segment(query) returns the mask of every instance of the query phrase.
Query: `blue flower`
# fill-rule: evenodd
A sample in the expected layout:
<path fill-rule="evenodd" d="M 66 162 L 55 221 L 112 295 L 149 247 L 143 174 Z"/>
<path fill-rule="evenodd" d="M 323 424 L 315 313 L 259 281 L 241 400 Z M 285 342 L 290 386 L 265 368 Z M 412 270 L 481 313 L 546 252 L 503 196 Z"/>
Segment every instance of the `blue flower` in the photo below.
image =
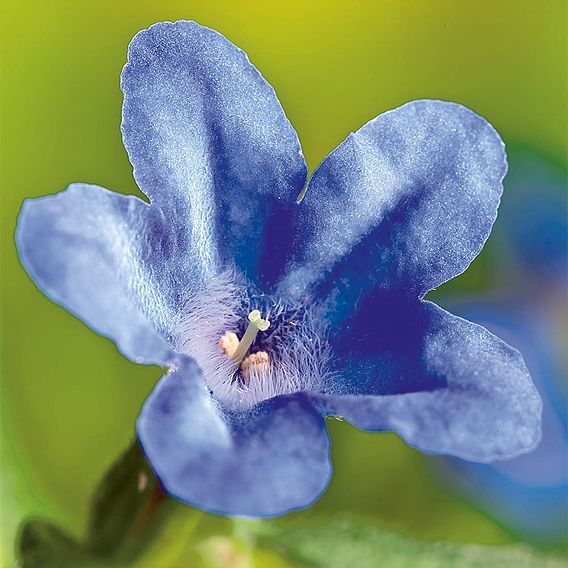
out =
<path fill-rule="evenodd" d="M 362 428 L 375 431 L 393 430 L 420 450 L 485 462 L 529 451 L 539 441 L 541 402 L 519 353 L 481 327 L 454 316 L 423 298 L 427 292 L 464 271 L 481 249 L 496 217 L 506 166 L 503 142 L 489 123 L 465 107 L 441 101 L 417 100 L 380 116 L 353 133 L 323 161 L 306 185 L 307 169 L 298 140 L 273 91 L 243 53 L 219 34 L 192 22 L 158 23 L 133 38 L 120 84 L 124 93 L 122 132 L 137 183 L 151 202 L 76 183 L 58 195 L 25 202 L 18 222 L 17 241 L 22 263 L 44 293 L 113 341 L 124 355 L 136 362 L 158 364 L 170 368 L 144 404 L 136 429 L 146 456 L 167 492 L 180 500 L 216 512 L 252 516 L 271 516 L 311 505 L 326 488 L 331 474 L 325 416 L 339 416 Z"/>
<path fill-rule="evenodd" d="M 568 434 L 568 404 L 565 387 L 566 367 L 566 328 L 565 323 L 568 263 L 568 236 L 566 180 L 551 167 L 545 166 L 532 156 L 523 154 L 515 171 L 516 176 L 509 180 L 509 191 L 501 212 L 500 230 L 496 236 L 509 251 L 510 264 L 504 268 L 498 262 L 492 268 L 496 285 L 492 294 L 484 298 L 462 298 L 451 303 L 454 309 L 460 314 L 486 326 L 521 350 L 544 402 L 542 442 L 535 451 L 510 461 L 491 464 L 477 464 L 454 459 L 445 463 L 444 471 L 446 478 L 512 530 L 540 543 L 561 544 L 565 542 L 568 519 Z M 513 276 L 518 279 L 517 292 L 512 296 L 508 284 Z"/>

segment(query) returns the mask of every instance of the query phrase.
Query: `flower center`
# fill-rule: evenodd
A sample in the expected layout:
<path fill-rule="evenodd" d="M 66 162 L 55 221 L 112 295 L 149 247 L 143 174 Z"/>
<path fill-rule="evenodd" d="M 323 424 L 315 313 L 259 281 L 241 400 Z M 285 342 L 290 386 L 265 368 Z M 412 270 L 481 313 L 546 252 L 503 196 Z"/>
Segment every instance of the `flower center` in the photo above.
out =
<path fill-rule="evenodd" d="M 269 367 L 269 359 L 267 351 L 260 351 L 253 353 L 246 357 L 244 357 L 254 342 L 259 331 L 266 331 L 270 326 L 270 321 L 261 319 L 260 310 L 254 310 L 248 314 L 249 323 L 245 333 L 240 341 L 235 333 L 226 331 L 219 341 L 218 345 L 221 352 L 226 355 L 239 367 L 241 375 L 245 380 L 249 380 L 252 375 L 258 375 L 267 374 Z"/>
<path fill-rule="evenodd" d="M 291 304 L 258 292 L 236 273 L 228 272 L 213 278 L 202 291 L 188 300 L 174 328 L 173 345 L 178 351 L 194 358 L 202 370 L 204 378 L 213 396 L 229 410 L 244 410 L 275 396 L 289 394 L 302 390 L 319 391 L 326 379 L 329 351 L 326 340 L 326 324 L 316 305 Z"/>

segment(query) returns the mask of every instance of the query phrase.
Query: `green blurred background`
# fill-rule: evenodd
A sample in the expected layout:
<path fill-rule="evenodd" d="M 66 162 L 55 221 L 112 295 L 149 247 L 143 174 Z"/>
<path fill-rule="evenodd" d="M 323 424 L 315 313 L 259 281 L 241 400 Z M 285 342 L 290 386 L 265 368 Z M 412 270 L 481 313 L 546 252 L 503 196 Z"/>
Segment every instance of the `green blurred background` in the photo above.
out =
<path fill-rule="evenodd" d="M 57 192 L 73 181 L 95 183 L 123 193 L 137 193 L 119 131 L 121 104 L 119 78 L 129 41 L 137 31 L 161 20 L 192 19 L 221 32 L 245 51 L 275 89 L 299 135 L 311 170 L 351 131 L 379 113 L 416 98 L 437 98 L 462 102 L 488 119 L 503 136 L 511 152 L 528 149 L 559 165 L 566 154 L 566 0 L 448 1 L 259 1 L 42 1 L 2 0 L 2 414 L 2 556 L 8 566 L 17 524 L 27 515 L 46 515 L 63 523 L 72 533 L 81 534 L 86 520 L 88 500 L 99 478 L 131 439 L 138 410 L 160 374 L 159 369 L 135 366 L 119 355 L 111 342 L 96 335 L 76 319 L 43 297 L 19 266 L 13 240 L 16 218 L 23 199 Z M 389 528 L 415 537 L 455 539 L 485 543 L 513 542 L 515 538 L 472 506 L 446 492 L 429 473 L 425 458 L 393 436 L 362 433 L 345 423 L 331 421 L 335 474 L 329 490 L 314 508 L 315 513 L 355 512 L 370 515 Z M 490 252 L 485 251 L 466 274 L 447 286 L 447 290 L 484 290 L 490 278 L 485 260 Z"/>

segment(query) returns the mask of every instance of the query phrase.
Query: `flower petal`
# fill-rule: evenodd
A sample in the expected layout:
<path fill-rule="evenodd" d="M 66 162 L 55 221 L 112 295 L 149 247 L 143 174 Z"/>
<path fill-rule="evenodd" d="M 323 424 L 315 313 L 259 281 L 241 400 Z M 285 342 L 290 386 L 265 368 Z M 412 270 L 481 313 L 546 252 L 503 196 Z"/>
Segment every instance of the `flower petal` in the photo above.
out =
<path fill-rule="evenodd" d="M 153 203 L 162 209 L 176 228 L 180 239 L 187 239 L 191 248 L 199 251 L 204 278 L 211 274 L 219 261 L 233 261 L 252 278 L 269 278 L 274 266 L 274 250 L 265 250 L 266 233 L 278 237 L 268 220 L 276 222 L 289 215 L 290 206 L 305 183 L 307 170 L 297 136 L 286 117 L 273 90 L 249 61 L 246 54 L 216 32 L 189 21 L 158 23 L 137 34 L 130 44 L 127 64 L 123 71 L 121 84 L 124 95 L 122 133 L 137 182 Z M 266 257 L 259 268 L 259 263 L 263 253 Z M 278 249 L 278 238 L 272 245 Z"/>
<path fill-rule="evenodd" d="M 486 462 L 496 459 L 510 458 L 533 449 L 540 440 L 542 403 L 520 354 L 482 327 L 452 315 L 430 302 L 419 302 L 413 307 L 391 311 L 364 309 L 344 338 L 351 355 L 343 357 L 343 367 L 336 370 L 343 380 L 342 393 L 324 396 L 324 413 L 339 415 L 361 428 L 374 431 L 394 430 L 410 445 L 428 452 L 448 454 L 475 461 Z"/>
<path fill-rule="evenodd" d="M 540 157 L 528 152 L 520 152 L 512 155 L 512 165 L 510 173 L 507 177 L 505 197 L 499 211 L 499 220 L 495 227 L 494 238 L 501 238 L 504 242 L 500 245 L 506 248 L 520 264 L 519 268 L 526 271 L 525 278 L 516 280 L 519 285 L 532 282 L 536 276 L 549 282 L 565 283 L 568 270 L 568 217 L 565 213 L 568 209 L 568 194 L 566 190 L 568 183 L 566 171 L 549 165 Z"/>
<path fill-rule="evenodd" d="M 532 297 L 524 305 L 503 301 L 485 302 L 468 301 L 454 304 L 454 308 L 461 314 L 484 325 L 520 349 L 543 400 L 542 442 L 534 451 L 512 460 L 490 464 L 477 464 L 454 459 L 438 462 L 447 481 L 507 526 L 531 539 L 548 544 L 559 544 L 565 541 L 568 522 L 568 464 L 566 458 L 568 447 L 568 415 L 563 367 L 565 353 L 564 342 L 558 342 L 559 317 L 557 322 L 542 306 L 534 305 Z"/>
<path fill-rule="evenodd" d="M 133 361 L 162 364 L 170 358 L 169 350 L 160 333 L 160 322 L 167 318 L 168 307 L 167 298 L 160 295 L 161 264 L 167 256 L 166 237 L 151 207 L 136 197 L 115 194 L 99 187 L 75 184 L 57 195 L 26 201 L 22 208 L 16 233 L 16 241 L 21 261 L 32 279 L 47 296 L 76 315 L 96 331 L 114 340 L 122 353 Z"/>
<path fill-rule="evenodd" d="M 375 287 L 419 297 L 464 271 L 481 250 L 496 217 L 506 166 L 503 142 L 490 124 L 472 111 L 458 104 L 420 99 L 377 117 L 352 134 L 323 161 L 310 180 L 305 198 L 300 207 L 299 236 L 296 260 L 283 284 L 283 290 L 297 297 L 327 274 L 334 287 L 341 286 L 345 304 L 352 304 L 361 294 Z"/>
<path fill-rule="evenodd" d="M 245 414 L 224 415 L 212 398 L 203 380 L 201 371 L 191 359 L 184 358 L 176 371 L 163 377 L 145 403 L 137 423 L 138 436 L 148 460 L 167 492 L 181 501 L 218 513 L 256 517 L 274 516 L 311 505 L 325 489 L 330 478 L 329 443 L 324 421 L 303 395 L 273 398 Z"/>

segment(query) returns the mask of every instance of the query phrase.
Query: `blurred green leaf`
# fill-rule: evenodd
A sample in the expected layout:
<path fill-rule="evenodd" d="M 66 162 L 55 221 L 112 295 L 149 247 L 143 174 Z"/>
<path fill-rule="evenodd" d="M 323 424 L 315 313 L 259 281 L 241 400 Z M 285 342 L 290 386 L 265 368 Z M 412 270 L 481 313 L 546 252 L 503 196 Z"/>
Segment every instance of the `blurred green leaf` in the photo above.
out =
<path fill-rule="evenodd" d="M 23 523 L 17 549 L 18 557 L 23 566 L 31 568 L 40 567 L 68 567 L 122 565 L 131 563 L 159 531 L 165 517 L 162 505 L 167 498 L 150 469 L 138 444 L 135 440 L 106 473 L 96 490 L 91 503 L 89 526 L 84 542 L 80 542 L 68 535 L 54 524 L 43 520 L 31 520 Z"/>
<path fill-rule="evenodd" d="M 124 545 L 127 539 L 137 536 L 131 533 L 141 533 L 145 529 L 160 503 L 165 497 L 157 481 L 151 471 L 137 442 L 135 440 L 129 448 L 115 463 L 104 477 L 98 487 L 92 501 L 89 526 L 85 545 L 95 554 L 102 558 L 110 558 Z"/>
<path fill-rule="evenodd" d="M 260 545 L 269 547 L 292 559 L 317 568 L 375 568 L 379 565 L 391 568 L 435 568 L 439 567 L 480 568 L 513 566 L 517 568 L 549 568 L 566 566 L 560 558 L 548 556 L 522 545 L 487 546 L 449 542 L 417 541 L 384 531 L 371 524 L 350 519 L 313 519 L 269 525 L 260 523 L 245 523 L 243 530 L 249 530 L 255 534 Z"/>
<path fill-rule="evenodd" d="M 18 544 L 18 562 L 24 568 L 77 568 L 97 565 L 84 551 L 82 545 L 49 521 L 37 519 L 25 522 L 20 532 Z"/>
<path fill-rule="evenodd" d="M 54 524 L 46 521 L 32 520 L 23 523 L 17 549 L 18 560 L 25 568 L 76 568 L 100 566 L 133 566 L 141 568 L 216 567 L 217 556 L 233 551 L 231 546 L 205 547 L 201 544 L 214 536 L 223 541 L 233 527 L 226 518 L 205 514 L 175 501 L 167 497 L 148 465 L 138 444 L 135 440 L 112 466 L 98 486 L 91 502 L 90 519 L 86 537 L 82 543 L 68 535 Z M 239 549 L 239 558 L 249 561 L 252 551 Z M 284 564 L 269 564 L 278 568 Z"/>

